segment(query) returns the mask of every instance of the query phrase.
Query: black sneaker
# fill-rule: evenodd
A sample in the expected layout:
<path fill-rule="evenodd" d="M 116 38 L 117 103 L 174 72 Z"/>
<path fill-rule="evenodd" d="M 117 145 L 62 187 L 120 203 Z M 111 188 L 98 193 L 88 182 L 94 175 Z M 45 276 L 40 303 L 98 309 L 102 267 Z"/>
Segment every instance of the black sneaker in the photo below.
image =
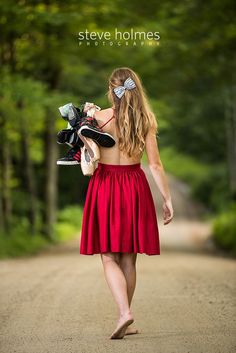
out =
<path fill-rule="evenodd" d="M 73 129 L 66 129 L 60 130 L 57 134 L 57 143 L 61 144 L 65 143 L 69 145 L 69 146 L 73 146 L 77 144 L 81 147 L 85 146 L 83 142 L 78 135 L 77 131 L 74 127 Z"/>
<path fill-rule="evenodd" d="M 105 147 L 111 147 L 115 145 L 115 141 L 113 137 L 109 134 L 102 131 L 99 127 L 96 119 L 92 117 L 87 117 L 87 116 L 82 119 L 78 133 L 84 136 L 92 139 L 100 145 L 100 146 Z"/>
<path fill-rule="evenodd" d="M 79 108 L 74 106 L 72 103 L 67 103 L 69 104 L 65 104 L 65 105 L 58 108 L 63 119 L 67 121 L 72 126 L 70 127 L 75 127 L 80 122 L 84 115 L 83 111 Z"/>
<path fill-rule="evenodd" d="M 69 149 L 65 157 L 63 157 L 57 160 L 57 165 L 76 165 L 80 164 L 81 160 L 81 151 L 79 146 L 75 146 L 77 147 L 71 147 L 73 148 Z"/>

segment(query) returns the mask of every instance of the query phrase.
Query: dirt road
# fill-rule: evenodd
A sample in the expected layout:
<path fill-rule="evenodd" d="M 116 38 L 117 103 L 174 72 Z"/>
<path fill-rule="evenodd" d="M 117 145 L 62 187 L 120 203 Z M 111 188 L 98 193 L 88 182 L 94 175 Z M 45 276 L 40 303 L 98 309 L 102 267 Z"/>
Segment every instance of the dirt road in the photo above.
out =
<path fill-rule="evenodd" d="M 0 260 L 0 274 L 1 278 L 0 291 L 0 315 L 1 353 L 94 353 L 98 352 L 161 353 L 235 353 L 236 322 L 235 301 L 234 297 L 236 284 L 235 277 L 236 261 L 205 254 L 163 250 L 160 256 L 137 255 L 137 284 L 132 306 L 136 327 L 143 331 L 138 335 L 126 336 L 121 340 L 109 340 L 109 336 L 115 327 L 118 313 L 104 278 L 102 265 L 99 255 L 87 256 L 79 254 L 79 238 L 71 243 L 35 257 L 15 260 Z"/>

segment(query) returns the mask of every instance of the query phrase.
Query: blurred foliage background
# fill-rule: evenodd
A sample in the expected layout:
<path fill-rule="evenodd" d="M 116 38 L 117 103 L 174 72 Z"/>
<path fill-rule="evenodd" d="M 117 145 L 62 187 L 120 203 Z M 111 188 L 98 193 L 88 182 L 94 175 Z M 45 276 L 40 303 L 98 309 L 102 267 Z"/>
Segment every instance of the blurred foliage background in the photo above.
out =
<path fill-rule="evenodd" d="M 228 249 L 236 248 L 235 212 L 236 186 L 236 155 L 235 48 L 236 28 L 234 24 L 235 11 L 233 0 L 211 0 L 204 2 L 197 0 L 185 0 L 178 2 L 171 0 L 159 2 L 154 1 L 92 0 L 45 1 L 5 0 L 0 3 L 0 59 L 1 63 L 0 108 L 0 256 L 14 256 L 37 251 L 48 244 L 67 239 L 80 229 L 83 204 L 89 179 L 82 175 L 80 167 L 57 167 L 56 160 L 68 151 L 68 146 L 59 146 L 56 142 L 57 131 L 66 127 L 58 112 L 58 106 L 71 102 L 78 105 L 86 101 L 95 102 L 104 108 L 109 106 L 106 96 L 108 77 L 113 69 L 120 66 L 128 66 L 137 72 L 140 76 L 158 120 L 160 138 L 159 143 L 162 160 L 166 171 L 189 183 L 193 197 L 204 204 L 209 216 L 217 217 L 217 242 L 220 246 L 230 224 L 230 240 Z M 115 28 L 121 31 L 160 31 L 159 45 L 133 45 L 131 40 L 129 45 L 92 43 L 88 46 L 78 41 L 78 32 L 87 30 L 101 33 L 107 31 L 114 32 Z"/>

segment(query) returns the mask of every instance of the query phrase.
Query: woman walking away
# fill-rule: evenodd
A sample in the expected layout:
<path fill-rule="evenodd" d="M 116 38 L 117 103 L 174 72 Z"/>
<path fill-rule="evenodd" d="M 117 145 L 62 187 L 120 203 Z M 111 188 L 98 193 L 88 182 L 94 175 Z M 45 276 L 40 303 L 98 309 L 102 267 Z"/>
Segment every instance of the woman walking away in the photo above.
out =
<path fill-rule="evenodd" d="M 173 219 L 173 211 L 170 193 L 157 144 L 157 123 L 154 114 L 151 110 L 140 79 L 136 73 L 129 68 L 119 68 L 113 71 L 109 79 L 108 99 L 113 107 L 96 112 L 95 118 L 102 129 L 113 136 L 116 142 L 114 146 L 109 148 L 100 147 L 100 159 L 96 169 L 89 182 L 83 213 L 80 247 L 80 253 L 85 255 L 100 254 L 106 280 L 119 310 L 119 318 L 115 329 L 109 338 L 113 339 L 122 338 L 126 335 L 141 332 L 133 327 L 127 327 L 135 321 L 131 310 L 131 303 L 136 284 L 136 263 L 137 253 L 149 255 L 160 255 L 160 248 L 158 227 L 154 203 L 149 185 L 144 172 L 141 167 L 141 160 L 144 150 L 146 150 L 150 170 L 163 198 L 163 212 L 164 224 L 168 224 Z"/>

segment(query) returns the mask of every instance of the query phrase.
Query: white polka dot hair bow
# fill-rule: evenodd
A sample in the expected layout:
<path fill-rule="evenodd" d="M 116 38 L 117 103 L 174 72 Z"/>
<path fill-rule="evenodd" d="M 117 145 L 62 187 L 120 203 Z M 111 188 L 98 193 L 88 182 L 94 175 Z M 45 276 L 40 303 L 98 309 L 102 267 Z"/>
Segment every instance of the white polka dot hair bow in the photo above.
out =
<path fill-rule="evenodd" d="M 136 87 L 136 85 L 134 81 L 133 82 L 132 78 L 128 77 L 125 81 L 123 86 L 119 86 L 113 89 L 114 92 L 118 98 L 120 98 L 124 95 L 125 91 L 125 89 L 131 90 L 132 89 Z"/>

